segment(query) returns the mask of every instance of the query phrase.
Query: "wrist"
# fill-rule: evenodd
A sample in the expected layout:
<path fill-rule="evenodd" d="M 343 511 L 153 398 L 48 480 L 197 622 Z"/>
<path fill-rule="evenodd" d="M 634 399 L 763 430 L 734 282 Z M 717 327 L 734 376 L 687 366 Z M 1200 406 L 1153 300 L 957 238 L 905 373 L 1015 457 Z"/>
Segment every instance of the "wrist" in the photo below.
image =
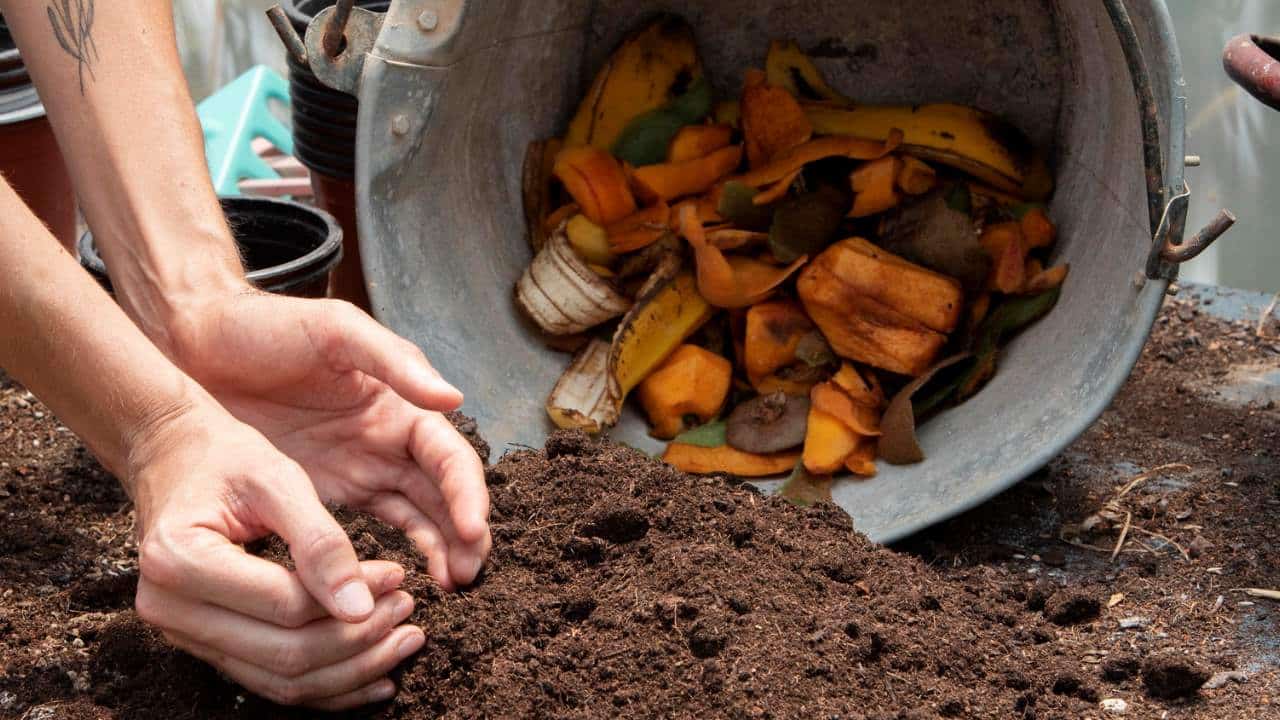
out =
<path fill-rule="evenodd" d="M 212 407 L 213 401 L 191 379 L 186 379 L 180 392 L 152 403 L 146 414 L 139 418 L 127 431 L 125 443 L 125 456 L 118 474 L 127 493 L 136 505 L 138 527 L 142 530 L 149 526 L 154 508 L 158 507 L 182 478 L 171 473 L 153 472 L 153 468 L 163 466 L 162 459 L 169 454 L 189 446 L 216 421 L 216 408 Z"/>
<path fill-rule="evenodd" d="M 238 249 L 215 196 L 193 192 L 169 206 L 158 206 L 151 200 L 91 216 L 97 246 L 108 268 L 117 300 L 128 315 L 161 350 L 173 358 L 175 335 L 202 308 L 249 290 Z"/>

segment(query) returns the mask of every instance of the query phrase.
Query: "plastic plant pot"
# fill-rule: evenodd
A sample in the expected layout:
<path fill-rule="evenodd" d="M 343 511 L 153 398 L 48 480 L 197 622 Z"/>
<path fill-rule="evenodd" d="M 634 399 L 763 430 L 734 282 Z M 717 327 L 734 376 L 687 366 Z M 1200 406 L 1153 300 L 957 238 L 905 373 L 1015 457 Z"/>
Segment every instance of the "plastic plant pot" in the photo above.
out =
<path fill-rule="evenodd" d="M 246 278 L 255 286 L 268 292 L 299 297 L 325 297 L 330 273 L 342 258 L 342 230 L 333 216 L 321 210 L 291 201 L 260 197 L 235 197 L 221 199 L 222 207 L 236 240 L 247 270 Z M 85 233 L 79 240 L 80 263 L 110 292 L 111 286 L 107 268 L 94 243 L 92 233 Z"/>

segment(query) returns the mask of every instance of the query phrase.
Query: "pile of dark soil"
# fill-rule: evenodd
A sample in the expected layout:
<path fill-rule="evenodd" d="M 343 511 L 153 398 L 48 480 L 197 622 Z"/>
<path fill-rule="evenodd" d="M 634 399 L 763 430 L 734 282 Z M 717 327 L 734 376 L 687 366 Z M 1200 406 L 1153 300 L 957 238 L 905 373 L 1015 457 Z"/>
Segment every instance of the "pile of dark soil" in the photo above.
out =
<path fill-rule="evenodd" d="M 1102 718 L 1125 706 L 1126 717 L 1247 718 L 1280 716 L 1270 705 L 1276 691 L 1274 606 L 1255 605 L 1231 587 L 1280 587 L 1280 550 L 1273 541 L 1280 487 L 1275 461 L 1280 415 L 1274 408 L 1232 409 L 1195 394 L 1172 391 L 1214 366 L 1210 352 L 1232 353 L 1231 360 L 1276 359 L 1271 344 L 1239 334 L 1239 327 L 1195 316 L 1182 320 L 1177 306 L 1167 313 L 1136 377 L 1102 422 L 1051 468 L 996 501 L 893 550 L 870 545 L 833 506 L 797 507 L 719 478 L 689 478 L 632 450 L 559 433 L 540 451 L 511 452 L 487 472 L 493 503 L 494 552 L 477 586 L 458 594 L 442 594 L 422 571 L 411 572 L 405 587 L 419 599 L 413 620 L 427 629 L 427 645 L 397 672 L 402 691 L 394 702 L 352 715 L 379 718 L 489 717 L 972 718 Z M 169 649 L 127 609 L 136 577 L 128 504 L 112 482 L 18 387 L 0 393 L 0 718 L 312 718 L 258 701 L 198 662 Z M 1134 492 L 1131 535 L 1113 564 L 1108 556 L 1117 535 L 1061 534 L 1096 512 L 1140 469 L 1182 462 L 1196 471 L 1159 478 Z M 418 568 L 417 554 L 402 537 L 368 517 L 341 512 L 361 556 L 389 558 Z M 1159 356 L 1172 346 L 1189 358 L 1175 368 Z M 279 558 L 283 548 L 267 542 L 262 552 Z M 1202 418 L 1229 424 L 1205 431 Z M 1229 440 L 1195 441 L 1210 431 Z M 1194 323 L 1197 342 L 1181 340 Z"/>

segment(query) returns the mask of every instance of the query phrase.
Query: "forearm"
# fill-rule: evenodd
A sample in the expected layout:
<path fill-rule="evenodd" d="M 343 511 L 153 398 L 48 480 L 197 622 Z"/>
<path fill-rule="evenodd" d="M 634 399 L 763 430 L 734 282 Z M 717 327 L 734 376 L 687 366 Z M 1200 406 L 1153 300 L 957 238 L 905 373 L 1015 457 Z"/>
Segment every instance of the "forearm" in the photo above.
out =
<path fill-rule="evenodd" d="M 170 350 L 172 326 L 193 298 L 244 289 L 241 262 L 208 177 L 201 129 L 182 73 L 175 45 L 171 3 L 167 0 L 69 0 L 0 0 L 0 4 L 44 101 L 70 169 L 83 212 L 92 228 L 123 308 L 163 350 Z"/>
<path fill-rule="evenodd" d="M 0 286 L 0 366 L 31 390 L 83 439 L 108 468 L 123 478 L 132 495 L 125 472 L 129 455 L 143 436 L 207 396 L 152 345 L 62 247 L 0 177 L 0 264 L 9 276 Z"/>

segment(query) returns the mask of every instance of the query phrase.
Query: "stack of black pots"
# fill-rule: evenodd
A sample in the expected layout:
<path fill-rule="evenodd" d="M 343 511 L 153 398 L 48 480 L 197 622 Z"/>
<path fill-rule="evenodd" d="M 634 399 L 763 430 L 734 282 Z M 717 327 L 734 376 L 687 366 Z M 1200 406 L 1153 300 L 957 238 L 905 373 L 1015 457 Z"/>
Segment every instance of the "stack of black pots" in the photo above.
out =
<path fill-rule="evenodd" d="M 355 138 L 358 104 L 356 98 L 322 84 L 307 66 L 302 65 L 290 56 L 288 61 L 295 148 L 295 156 L 311 170 L 336 179 L 351 179 L 354 175 Z M 320 11 L 335 4 L 336 0 L 285 0 L 284 9 L 299 36 L 304 37 L 310 22 Z M 386 12 L 390 0 L 357 0 L 356 6 L 375 12 Z"/>
<path fill-rule="evenodd" d="M 355 146 L 358 105 L 356 98 L 326 86 L 317 79 L 310 68 L 288 57 L 295 157 L 311 171 L 311 182 L 317 204 L 337 218 L 344 232 L 344 258 L 332 275 L 329 291 L 331 296 L 347 300 L 365 309 L 370 307 L 361 267 L 354 192 Z M 304 37 L 311 22 L 321 11 L 336 4 L 336 0 L 284 0 L 283 7 L 295 30 Z M 355 6 L 374 12 L 386 12 L 391 0 L 356 0 Z"/>

